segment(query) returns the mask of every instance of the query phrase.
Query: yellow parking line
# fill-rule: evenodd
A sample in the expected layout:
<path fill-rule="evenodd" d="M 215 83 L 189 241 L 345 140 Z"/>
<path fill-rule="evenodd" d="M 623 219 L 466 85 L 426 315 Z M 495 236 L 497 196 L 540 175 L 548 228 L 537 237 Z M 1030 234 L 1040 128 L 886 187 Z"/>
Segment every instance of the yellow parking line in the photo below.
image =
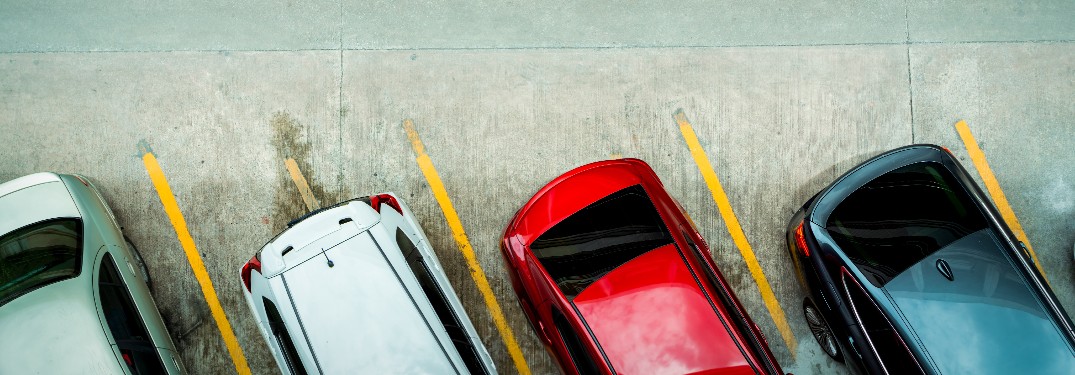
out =
<path fill-rule="evenodd" d="M 1023 229 L 1000 186 L 987 161 L 984 154 L 965 121 L 961 120 L 956 123 L 955 127 L 967 149 L 969 155 L 981 177 L 986 188 L 1002 217 L 1019 240 L 1025 244 L 1035 264 L 1044 277 L 1045 273 Z"/>
<path fill-rule="evenodd" d="M 693 129 L 682 110 L 677 110 L 674 116 L 686 143 L 709 189 L 733 240 L 743 257 L 758 287 L 765 304 L 777 328 L 780 332 L 793 358 L 796 353 L 797 342 L 786 319 L 785 314 L 776 297 L 744 233 L 712 166 Z"/>
<path fill-rule="evenodd" d="M 291 177 L 299 191 L 302 199 L 310 212 L 319 209 L 320 205 L 309 186 L 306 180 L 302 174 L 295 160 L 289 157 L 285 162 L 285 166 L 289 172 Z"/>
<path fill-rule="evenodd" d="M 172 224 L 194 274 L 201 288 L 202 292 L 233 361 L 237 373 L 243 375 L 252 374 L 248 364 L 235 336 L 231 326 L 222 308 L 212 283 L 200 255 L 188 230 L 187 225 L 169 185 L 161 168 L 154 155 L 143 148 L 144 153 L 142 157 L 145 167 L 154 186 L 159 196 L 164 209 Z"/>
<path fill-rule="evenodd" d="M 486 305 L 517 369 L 520 374 L 529 375 L 530 371 L 512 331 L 506 320 L 491 288 L 487 278 L 477 259 L 459 218 L 450 200 L 442 181 L 431 160 L 427 154 L 411 119 L 407 119 L 402 123 L 414 150 L 417 155 L 416 160 L 444 214 L 459 249 L 466 259 L 471 275 L 483 297 Z"/>

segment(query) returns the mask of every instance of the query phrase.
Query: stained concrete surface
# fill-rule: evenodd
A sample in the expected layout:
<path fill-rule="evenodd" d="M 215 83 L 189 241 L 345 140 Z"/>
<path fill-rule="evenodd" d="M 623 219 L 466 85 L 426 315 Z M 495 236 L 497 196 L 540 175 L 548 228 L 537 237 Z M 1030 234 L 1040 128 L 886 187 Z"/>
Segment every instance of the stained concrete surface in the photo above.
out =
<path fill-rule="evenodd" d="M 138 4 L 119 1 L 87 5 L 73 1 L 0 5 L 0 181 L 43 170 L 84 174 L 94 178 L 131 237 L 144 253 L 155 282 L 153 292 L 189 371 L 198 374 L 233 373 L 232 363 L 134 146 L 145 139 L 160 160 L 252 370 L 261 375 L 277 372 L 239 292 L 238 268 L 289 220 L 305 210 L 282 161 L 295 158 L 322 204 L 384 191 L 396 191 L 414 209 L 501 373 L 515 370 L 422 175 L 400 123 L 412 117 L 440 174 L 532 370 L 539 375 L 558 372 L 522 317 L 501 266 L 495 243 L 510 215 L 545 182 L 577 165 L 614 156 L 639 157 L 649 162 L 699 225 L 720 268 L 768 339 L 784 370 L 798 374 L 825 374 L 845 371 L 819 351 L 800 316 L 803 294 L 786 264 L 783 233 L 787 218 L 804 200 L 848 168 L 879 152 L 908 143 L 933 142 L 949 147 L 973 171 L 952 124 L 961 118 L 969 121 L 1065 308 L 1075 310 L 1071 248 L 1075 197 L 1073 163 L 1075 75 L 1072 44 L 1075 27 L 1055 20 L 1071 9 L 1067 2 L 1026 2 L 1014 7 L 986 1 L 963 6 L 920 2 L 878 5 L 808 2 L 743 5 L 687 2 L 674 7 L 653 3 L 540 6 L 527 3 L 360 3 L 272 2 Z M 684 109 L 707 152 L 799 342 L 795 357 L 784 345 L 671 117 L 676 109 Z M 712 48 L 666 48 L 660 46 L 716 46 Z"/>

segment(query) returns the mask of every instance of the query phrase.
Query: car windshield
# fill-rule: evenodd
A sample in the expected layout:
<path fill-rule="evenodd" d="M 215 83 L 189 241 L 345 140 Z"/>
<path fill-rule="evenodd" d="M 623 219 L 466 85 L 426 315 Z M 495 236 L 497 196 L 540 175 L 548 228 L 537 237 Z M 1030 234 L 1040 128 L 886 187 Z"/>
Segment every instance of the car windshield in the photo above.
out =
<path fill-rule="evenodd" d="M 655 207 L 640 185 L 635 185 L 614 193 L 586 207 L 560 222 L 544 233 L 529 246 L 531 250 L 568 299 L 572 299 L 588 286 L 615 268 L 646 252 L 671 243 L 672 239 Z"/>
<path fill-rule="evenodd" d="M 79 241 L 81 233 L 80 222 L 76 219 L 58 219 L 34 224 L 18 229 L 0 237 L 0 305 L 38 287 L 57 281 L 78 276 L 81 267 L 80 260 Z"/>
<path fill-rule="evenodd" d="M 982 213 L 970 196 L 945 166 L 931 162 L 921 162 L 902 167 L 878 177 L 852 193 L 832 212 L 826 225 L 828 232 L 848 257 L 876 287 L 880 287 L 919 261 L 956 240 L 987 227 L 987 223 Z"/>

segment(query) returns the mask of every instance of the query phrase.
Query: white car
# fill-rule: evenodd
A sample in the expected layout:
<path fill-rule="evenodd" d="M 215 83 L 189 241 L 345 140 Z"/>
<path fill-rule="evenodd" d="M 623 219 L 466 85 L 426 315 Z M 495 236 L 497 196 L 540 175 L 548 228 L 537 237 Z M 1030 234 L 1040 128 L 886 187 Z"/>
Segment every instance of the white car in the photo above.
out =
<path fill-rule="evenodd" d="M 288 374 L 496 374 L 494 365 L 447 279 L 421 228 L 408 208 L 392 194 L 381 194 L 349 201 L 310 213 L 290 223 L 286 229 L 262 248 L 241 270 L 244 296 L 282 372 Z"/>

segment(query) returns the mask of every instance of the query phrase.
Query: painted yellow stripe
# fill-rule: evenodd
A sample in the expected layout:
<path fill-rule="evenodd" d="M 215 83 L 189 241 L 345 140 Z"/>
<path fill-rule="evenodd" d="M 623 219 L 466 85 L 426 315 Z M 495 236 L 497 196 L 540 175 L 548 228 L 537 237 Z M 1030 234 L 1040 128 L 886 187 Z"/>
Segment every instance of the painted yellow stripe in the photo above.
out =
<path fill-rule="evenodd" d="M 307 182 L 307 181 L 302 174 L 295 160 L 289 157 L 285 162 L 285 166 L 289 172 L 291 177 L 299 191 L 302 199 L 310 212 L 320 208 L 320 204 L 314 195 Z"/>
<path fill-rule="evenodd" d="M 228 350 L 238 374 L 245 375 L 252 374 L 245 357 L 240 347 L 229 322 L 222 308 L 212 283 L 200 255 L 188 230 L 187 225 L 163 172 L 153 153 L 145 152 L 142 157 L 146 169 L 153 184 L 157 191 L 164 209 L 174 228 L 179 241 L 185 253 L 211 312 Z"/>
<path fill-rule="evenodd" d="M 1045 273 L 1023 229 L 1000 186 L 988 163 L 984 154 L 965 121 L 960 120 L 955 126 L 986 188 L 1002 217 L 1019 240 L 1025 244 L 1035 264 L 1044 277 Z"/>
<path fill-rule="evenodd" d="M 711 163 L 700 143 L 691 125 L 682 110 L 677 110 L 674 116 L 686 143 L 708 187 L 733 240 L 743 257 L 757 285 L 764 302 L 775 324 L 787 346 L 793 358 L 796 354 L 797 342 L 790 328 L 783 310 L 776 298 L 774 293 L 734 213 L 726 195 Z"/>
<path fill-rule="evenodd" d="M 431 160 L 427 154 L 411 119 L 407 119 L 402 123 L 417 156 L 416 160 L 441 208 L 460 251 L 466 259 L 472 277 L 483 297 L 486 305 L 516 367 L 519 374 L 527 375 L 531 373 L 512 331 L 506 320 L 491 288 L 487 278 L 478 261 L 456 211 L 450 200 L 442 181 Z"/>

